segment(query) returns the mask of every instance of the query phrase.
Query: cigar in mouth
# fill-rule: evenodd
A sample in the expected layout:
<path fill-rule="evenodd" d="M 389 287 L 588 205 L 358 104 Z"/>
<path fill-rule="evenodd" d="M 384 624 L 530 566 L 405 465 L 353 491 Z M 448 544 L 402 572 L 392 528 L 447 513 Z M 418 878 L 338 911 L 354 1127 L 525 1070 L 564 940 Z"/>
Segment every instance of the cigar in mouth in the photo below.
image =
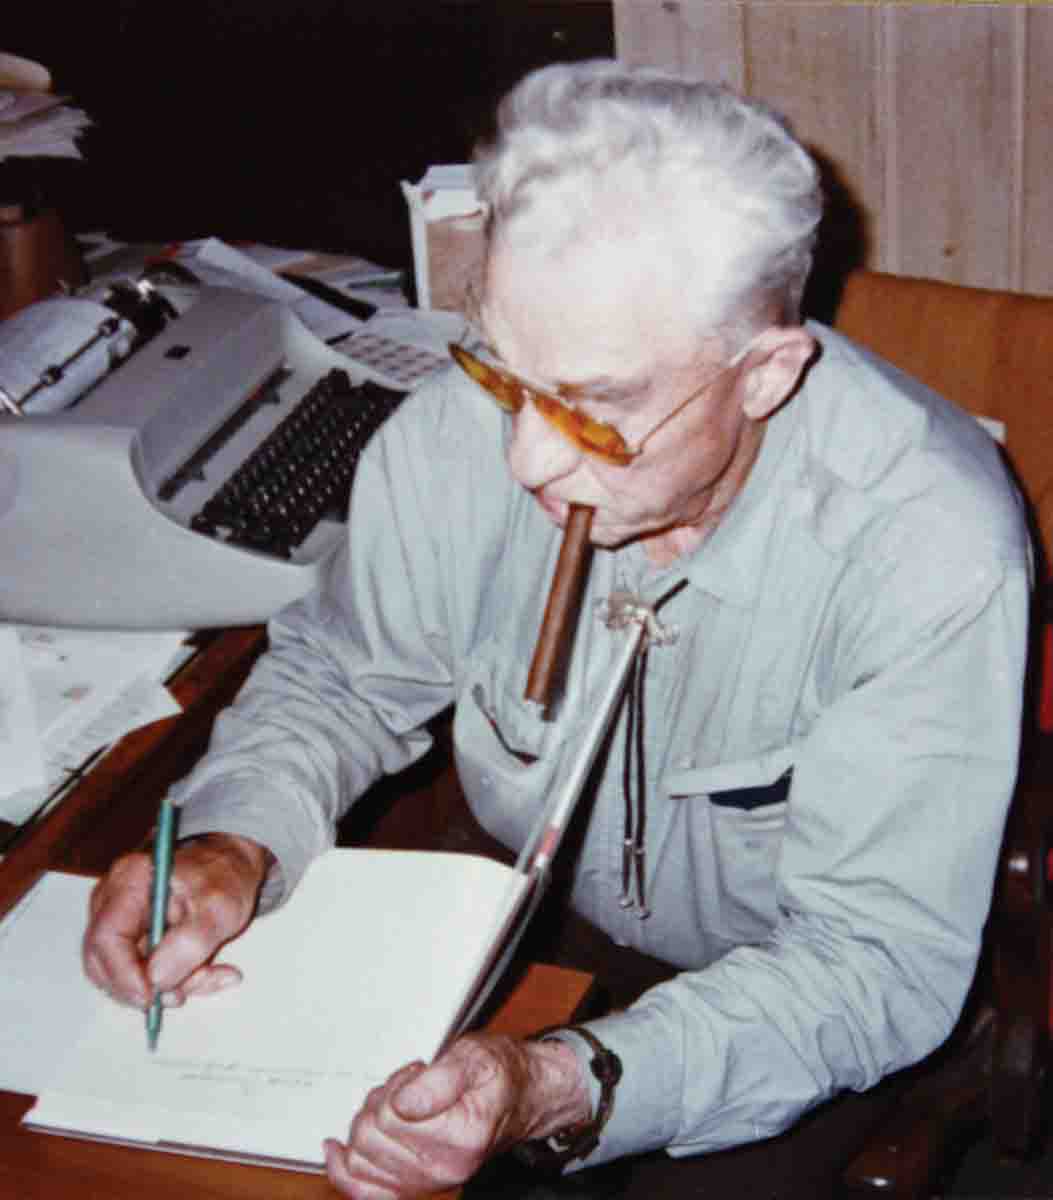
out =
<path fill-rule="evenodd" d="M 571 504 L 558 559 L 531 664 L 524 697 L 548 709 L 562 678 L 573 640 L 583 586 L 591 556 L 589 537 L 594 508 Z"/>

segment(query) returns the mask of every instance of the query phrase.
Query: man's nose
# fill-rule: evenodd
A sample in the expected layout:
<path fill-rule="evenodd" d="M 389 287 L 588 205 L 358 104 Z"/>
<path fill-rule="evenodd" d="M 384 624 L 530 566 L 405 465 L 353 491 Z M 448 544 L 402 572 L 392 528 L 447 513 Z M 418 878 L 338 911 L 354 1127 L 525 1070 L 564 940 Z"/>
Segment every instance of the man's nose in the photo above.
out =
<path fill-rule="evenodd" d="M 514 418 L 512 436 L 507 451 L 507 461 L 513 477 L 527 490 L 534 490 L 570 474 L 579 464 L 582 452 L 550 425 L 538 412 L 534 405 L 528 401 Z"/>

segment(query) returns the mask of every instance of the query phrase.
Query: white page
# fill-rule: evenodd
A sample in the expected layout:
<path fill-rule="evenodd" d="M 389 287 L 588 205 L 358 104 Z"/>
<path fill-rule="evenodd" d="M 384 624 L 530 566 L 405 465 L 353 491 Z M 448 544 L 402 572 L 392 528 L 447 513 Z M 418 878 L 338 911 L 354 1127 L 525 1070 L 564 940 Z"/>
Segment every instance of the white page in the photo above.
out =
<path fill-rule="evenodd" d="M 166 1012 L 157 1052 L 146 1051 L 143 1014 L 107 1004 L 70 1054 L 27 1119 L 33 1125 L 75 1130 L 93 1135 L 199 1147 L 320 1165 L 323 1137 L 343 1135 L 368 1090 L 408 1060 L 432 1058 L 441 1045 L 499 925 L 525 883 L 525 877 L 495 862 L 469 855 L 334 849 L 314 862 L 288 905 L 259 921 L 219 956 L 244 970 L 241 986 Z"/>
<path fill-rule="evenodd" d="M 0 817 L 17 825 L 37 816 L 59 800 L 65 788 L 74 784 L 80 772 L 98 752 L 105 752 L 127 733 L 158 720 L 178 715 L 183 710 L 164 684 L 143 675 L 131 683 L 107 705 L 97 711 L 89 722 L 51 733 L 42 739 L 43 783 L 0 795 Z"/>
<path fill-rule="evenodd" d="M 181 632 L 89 631 L 38 626 L 16 625 L 32 690 L 40 735 L 58 742 L 75 740 L 80 731 L 95 723 L 124 693 L 145 679 L 157 680 L 165 673 L 188 636 Z M 90 750 L 114 738 L 114 732 L 108 731 Z M 117 737 L 140 723 L 129 717 L 132 723 L 119 730 Z"/>
<path fill-rule="evenodd" d="M 238 288 L 270 297 L 285 303 L 316 336 L 325 341 L 345 336 L 360 326 L 362 322 L 337 307 L 306 293 L 295 285 L 240 251 L 219 239 L 212 237 L 200 241 L 185 243 L 177 257 L 205 284 Z"/>
<path fill-rule="evenodd" d="M 37 92 L 6 92 L 0 93 L 5 97 L 16 96 L 14 103 L 6 102 L 0 114 L 0 161 L 9 156 L 59 156 L 79 158 L 81 154 L 76 139 L 83 129 L 91 123 L 85 112 L 62 103 L 63 98 Z"/>
<path fill-rule="evenodd" d="M 84 978 L 79 965 L 80 943 L 93 879 L 50 871 L 44 875 L 0 924 L 0 961 L 4 965 L 0 979 L 0 1088 L 27 1094 L 36 1094 L 61 1063 L 63 1055 L 97 1011 L 110 1003 Z"/>
<path fill-rule="evenodd" d="M 0 754 L 0 817 L 17 824 L 33 816 L 91 755 L 139 727 L 182 711 L 170 692 L 159 681 L 187 652 L 184 633 L 144 633 L 136 631 L 79 631 L 40 626 L 0 626 L 0 639 L 6 630 L 17 636 L 36 720 L 33 739 L 20 743 L 26 759 L 34 752 L 42 758 L 42 772 L 38 781 L 5 787 L 3 754 Z M 11 683 L 0 670 L 0 738 L 2 742 L 3 694 Z M 7 764 L 20 760 L 7 757 Z"/>
<path fill-rule="evenodd" d="M 21 645 L 13 628 L 0 626 L 0 797 L 43 784 L 44 769 L 34 707 Z M 0 816 L 4 814 L 0 804 Z"/>

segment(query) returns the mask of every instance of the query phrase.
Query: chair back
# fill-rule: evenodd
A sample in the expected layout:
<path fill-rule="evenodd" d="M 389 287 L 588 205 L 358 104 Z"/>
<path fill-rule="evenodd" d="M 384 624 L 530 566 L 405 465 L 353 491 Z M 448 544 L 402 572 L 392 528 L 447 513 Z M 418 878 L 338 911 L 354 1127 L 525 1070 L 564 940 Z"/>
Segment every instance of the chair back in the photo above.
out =
<path fill-rule="evenodd" d="M 836 316 L 835 327 L 976 415 L 992 418 L 1005 425 L 1005 451 L 1032 509 L 1046 572 L 1053 563 L 1053 296 L 1039 297 L 860 270 L 849 274 Z"/>

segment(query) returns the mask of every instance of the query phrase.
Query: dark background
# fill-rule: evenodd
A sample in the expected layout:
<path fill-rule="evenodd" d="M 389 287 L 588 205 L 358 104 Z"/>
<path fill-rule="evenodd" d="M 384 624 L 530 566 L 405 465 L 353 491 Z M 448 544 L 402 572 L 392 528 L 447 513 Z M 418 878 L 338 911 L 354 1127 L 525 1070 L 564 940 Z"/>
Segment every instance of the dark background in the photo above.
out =
<path fill-rule="evenodd" d="M 361 253 L 393 266 L 411 264 L 408 217 L 398 181 L 418 179 L 430 163 L 466 161 L 475 138 L 485 131 L 495 98 L 526 71 L 543 62 L 614 55 L 613 16 L 609 0 L 545 3 L 528 0 L 308 0 L 183 0 L 171 6 L 145 0 L 74 4 L 45 0 L 3 19 L 2 49 L 40 61 L 51 71 L 55 87 L 95 121 L 80 141 L 84 161 L 16 160 L 0 167 L 0 200 L 36 200 L 57 207 L 70 231 L 106 230 L 124 241 L 163 241 L 210 235 L 314 249 Z"/>

